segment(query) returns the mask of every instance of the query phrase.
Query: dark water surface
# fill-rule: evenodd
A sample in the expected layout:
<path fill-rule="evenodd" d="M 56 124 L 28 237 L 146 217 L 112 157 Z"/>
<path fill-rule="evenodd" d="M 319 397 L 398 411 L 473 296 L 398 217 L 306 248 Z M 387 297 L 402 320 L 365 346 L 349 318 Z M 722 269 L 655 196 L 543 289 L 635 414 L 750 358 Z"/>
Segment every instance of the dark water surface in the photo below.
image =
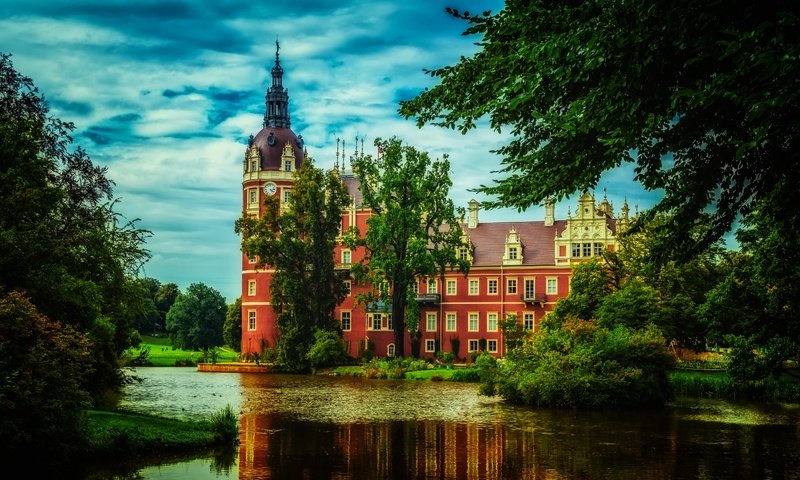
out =
<path fill-rule="evenodd" d="M 213 457 L 176 460 L 156 466 L 143 466 L 123 478 L 161 479 L 378 478 L 505 479 L 800 479 L 800 405 L 769 405 L 693 399 L 679 400 L 658 412 L 593 412 L 515 407 L 477 394 L 477 385 L 446 382 L 369 380 L 360 378 L 258 374 L 200 373 L 191 368 L 161 368 L 137 368 L 141 383 L 128 386 L 119 406 L 133 410 L 183 418 L 204 418 L 230 404 L 241 416 L 241 443 L 238 450 L 228 461 Z"/>

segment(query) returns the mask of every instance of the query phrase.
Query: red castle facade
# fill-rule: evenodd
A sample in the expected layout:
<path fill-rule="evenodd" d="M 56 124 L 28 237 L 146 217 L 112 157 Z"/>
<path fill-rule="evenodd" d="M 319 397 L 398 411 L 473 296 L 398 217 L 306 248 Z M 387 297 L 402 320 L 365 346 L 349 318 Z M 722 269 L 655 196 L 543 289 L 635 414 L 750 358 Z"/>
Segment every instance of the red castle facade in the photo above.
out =
<path fill-rule="evenodd" d="M 546 203 L 544 219 L 538 220 L 521 218 L 514 222 L 479 222 L 479 202 L 470 201 L 462 232 L 470 247 L 459 252 L 472 263 L 468 276 L 456 271 L 446 272 L 443 277 L 419 279 L 416 286 L 421 315 L 419 322 L 421 334 L 420 355 L 431 358 L 436 351 L 453 352 L 457 358 L 466 358 L 470 352 L 482 350 L 501 357 L 506 349 L 500 322 L 513 315 L 525 330 L 536 330 L 542 317 L 551 310 L 558 299 L 567 295 L 573 265 L 599 255 L 603 249 L 617 250 L 616 233 L 628 225 L 628 206 L 623 204 L 620 218 L 615 218 L 612 206 L 605 198 L 598 204 L 589 192 L 579 198 L 575 214 L 568 213 L 567 219 L 555 220 L 553 202 Z M 282 83 L 283 72 L 277 52 L 267 95 L 263 130 L 249 140 L 243 161 L 242 210 L 249 215 L 262 215 L 265 196 L 279 195 L 282 207 L 287 206 L 295 173 L 307 157 L 302 138 L 290 129 L 287 92 Z M 270 299 L 270 281 L 274 270 L 256 268 L 256 260 L 242 255 L 242 353 L 259 353 L 275 344 L 278 334 Z M 372 285 L 360 285 L 349 279 L 350 293 L 336 309 L 349 355 L 358 356 L 366 341 L 372 342 L 376 356 L 394 356 L 396 346 L 390 311 L 366 306 L 357 302 L 358 294 L 372 289 Z M 367 231 L 366 219 L 374 213 L 362 203 L 358 178 L 341 168 L 340 177 L 351 193 L 352 203 L 342 216 L 342 231 L 356 225 L 361 233 Z M 352 251 L 340 243 L 335 250 L 337 268 L 346 271 L 365 256 L 361 248 Z M 411 352 L 411 339 L 406 331 L 404 351 Z"/>

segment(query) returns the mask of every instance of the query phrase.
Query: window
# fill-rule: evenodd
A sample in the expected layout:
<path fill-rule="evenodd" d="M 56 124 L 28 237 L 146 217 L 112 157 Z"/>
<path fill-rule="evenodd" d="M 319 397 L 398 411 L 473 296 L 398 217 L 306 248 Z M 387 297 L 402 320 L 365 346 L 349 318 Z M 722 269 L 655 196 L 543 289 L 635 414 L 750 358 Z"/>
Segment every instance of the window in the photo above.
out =
<path fill-rule="evenodd" d="M 498 292 L 498 280 L 496 279 L 488 279 L 487 282 L 487 290 L 488 294 L 492 295 L 496 295 Z"/>
<path fill-rule="evenodd" d="M 288 171 L 287 172 L 292 170 L 292 160 L 285 160 L 284 163 L 284 171 Z"/>
<path fill-rule="evenodd" d="M 436 279 L 428 279 L 427 284 L 427 293 L 432 294 L 438 293 L 437 292 L 437 283 Z"/>
<path fill-rule="evenodd" d="M 472 312 L 470 312 L 468 318 L 468 331 L 478 331 L 478 325 L 479 317 L 478 313 Z"/>
<path fill-rule="evenodd" d="M 250 171 L 253 172 L 257 170 L 258 161 L 256 159 L 252 159 L 250 163 Z"/>
<path fill-rule="evenodd" d="M 381 330 L 382 324 L 382 316 L 380 313 L 376 313 L 371 315 L 372 317 L 372 330 Z"/>
<path fill-rule="evenodd" d="M 426 339 L 425 346 L 425 351 L 428 352 L 434 352 L 435 350 L 435 340 L 433 339 Z"/>
<path fill-rule="evenodd" d="M 433 332 L 437 330 L 437 317 L 435 312 L 428 312 L 426 316 L 426 330 L 430 332 Z"/>
<path fill-rule="evenodd" d="M 590 257 L 591 255 L 591 250 L 592 244 L 590 243 L 583 243 L 582 256 L 586 257 Z"/>
<path fill-rule="evenodd" d="M 448 279 L 446 285 L 446 290 L 448 295 L 456 295 L 457 291 L 457 281 L 454 279 Z"/>
<path fill-rule="evenodd" d="M 526 312 L 525 314 L 524 312 L 523 323 L 523 329 L 527 331 L 533 331 L 534 329 L 534 315 L 535 314 Z"/>
<path fill-rule="evenodd" d="M 469 295 L 478 295 L 479 293 L 479 280 L 477 279 L 469 279 Z"/>
<path fill-rule="evenodd" d="M 340 315 L 340 319 L 341 327 L 343 331 L 350 331 L 351 329 L 351 312 L 349 311 L 341 311 Z"/>
<path fill-rule="evenodd" d="M 518 257 L 518 251 L 517 247 L 509 247 L 508 252 L 508 258 L 511 260 L 516 260 Z"/>
<path fill-rule="evenodd" d="M 488 340 L 487 343 L 487 351 L 490 353 L 497 353 L 498 350 L 497 345 L 498 345 L 497 340 Z"/>
<path fill-rule="evenodd" d="M 580 257 L 580 243 L 572 243 L 572 257 Z"/>
<path fill-rule="evenodd" d="M 558 293 L 557 290 L 557 279 L 555 278 L 547 278 L 546 281 L 546 293 L 549 295 L 554 295 Z"/>
<path fill-rule="evenodd" d="M 450 312 L 446 313 L 446 331 L 451 332 L 456 331 L 457 321 L 457 317 L 455 312 Z"/>
<path fill-rule="evenodd" d="M 507 279 L 507 294 L 517 294 L 517 279 Z"/>
<path fill-rule="evenodd" d="M 414 293 L 417 294 L 419 293 L 419 283 L 416 281 L 415 281 L 411 283 L 411 288 Z"/>
<path fill-rule="evenodd" d="M 248 283 L 248 296 L 255 296 L 256 292 L 256 281 L 254 280 L 249 280 Z"/>
<path fill-rule="evenodd" d="M 257 206 L 258 202 L 258 190 L 254 188 L 250 188 L 252 189 L 248 189 L 248 203 L 250 207 L 252 207 Z"/>
<path fill-rule="evenodd" d="M 596 256 L 600 256 L 602 251 L 602 244 L 600 243 L 594 243 L 594 255 Z"/>
<path fill-rule="evenodd" d="M 386 328 L 390 330 L 393 330 L 392 315 L 393 314 L 389 313 L 387 315 L 387 326 Z"/>
<path fill-rule="evenodd" d="M 349 250 L 344 250 L 341 252 L 342 264 L 348 265 L 351 264 L 351 251 Z"/>
<path fill-rule="evenodd" d="M 498 325 L 498 314 L 494 312 L 490 313 L 487 313 L 486 322 L 486 327 L 487 331 L 492 332 L 496 332 Z"/>
<path fill-rule="evenodd" d="M 479 341 L 476 339 L 472 339 L 468 340 L 468 350 L 469 352 L 478 351 L 479 347 Z"/>
<path fill-rule="evenodd" d="M 284 204 L 288 204 L 290 200 L 291 192 L 291 190 L 285 188 L 284 187 L 282 191 L 283 193 L 283 202 Z"/>
<path fill-rule="evenodd" d="M 344 287 L 346 294 L 346 296 L 350 296 L 352 292 L 352 282 L 349 280 L 345 280 L 344 283 Z"/>
<path fill-rule="evenodd" d="M 256 329 L 256 311 L 252 310 L 248 311 L 248 331 L 252 331 Z"/>
<path fill-rule="evenodd" d="M 524 279 L 524 299 L 535 299 L 535 284 L 533 279 Z"/>
<path fill-rule="evenodd" d="M 255 264 L 257 261 L 256 257 L 248 257 L 248 262 L 251 264 Z"/>
<path fill-rule="evenodd" d="M 468 251 L 467 249 L 462 247 L 463 248 L 459 248 L 459 259 L 462 260 L 468 260 Z"/>
<path fill-rule="evenodd" d="M 392 343 L 387 346 L 387 356 L 390 357 L 394 357 L 395 355 L 395 344 Z"/>

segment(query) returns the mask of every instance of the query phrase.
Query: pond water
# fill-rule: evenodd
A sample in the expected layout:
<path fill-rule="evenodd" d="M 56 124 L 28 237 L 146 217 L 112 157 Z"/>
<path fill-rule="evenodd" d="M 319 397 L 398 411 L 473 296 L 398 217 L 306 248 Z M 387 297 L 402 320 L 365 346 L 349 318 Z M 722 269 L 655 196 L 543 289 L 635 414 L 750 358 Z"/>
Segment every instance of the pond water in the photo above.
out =
<path fill-rule="evenodd" d="M 141 465 L 118 474 L 100 467 L 84 478 L 199 479 L 340 478 L 537 479 L 718 479 L 800 479 L 800 405 L 768 405 L 711 400 L 683 399 L 655 412 L 598 412 L 523 408 L 478 395 L 477 385 L 446 382 L 373 380 L 351 377 L 302 376 L 274 374 L 199 373 L 192 368 L 138 368 L 135 373 L 143 381 L 127 386 L 119 407 L 181 418 L 204 418 L 230 404 L 240 415 L 241 445 L 229 456 L 212 455 L 191 459 L 160 460 L 159 465 Z"/>

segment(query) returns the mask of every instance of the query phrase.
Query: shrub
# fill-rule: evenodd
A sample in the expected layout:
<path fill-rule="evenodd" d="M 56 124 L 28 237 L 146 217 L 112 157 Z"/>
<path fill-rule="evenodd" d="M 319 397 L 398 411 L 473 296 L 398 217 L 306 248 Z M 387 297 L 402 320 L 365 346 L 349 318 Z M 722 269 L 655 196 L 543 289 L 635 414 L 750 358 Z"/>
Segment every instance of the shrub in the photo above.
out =
<path fill-rule="evenodd" d="M 239 421 L 238 417 L 233 411 L 229 404 L 224 409 L 212 415 L 211 420 L 211 424 L 214 434 L 215 443 L 233 445 L 238 444 L 239 440 Z"/>
<path fill-rule="evenodd" d="M 306 356 L 312 367 L 316 368 L 339 365 L 345 362 L 347 355 L 344 348 L 344 344 L 338 332 L 320 329 L 315 332 L 315 339 Z"/>

